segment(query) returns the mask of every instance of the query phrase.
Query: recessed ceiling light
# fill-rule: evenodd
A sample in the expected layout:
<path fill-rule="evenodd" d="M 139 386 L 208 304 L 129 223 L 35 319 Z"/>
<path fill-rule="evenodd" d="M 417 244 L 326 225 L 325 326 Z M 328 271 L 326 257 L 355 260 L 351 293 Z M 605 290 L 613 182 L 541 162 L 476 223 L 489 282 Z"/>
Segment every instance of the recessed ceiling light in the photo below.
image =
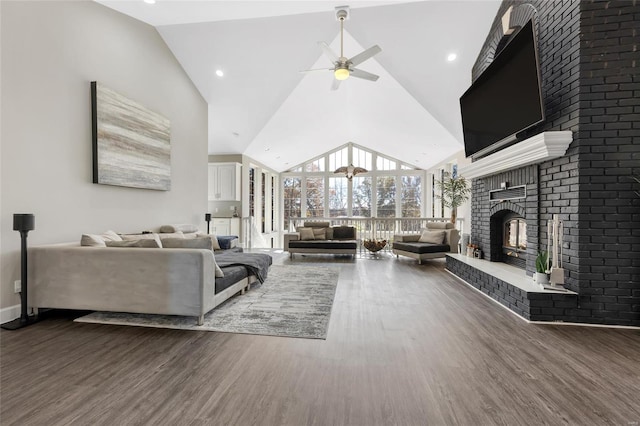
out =
<path fill-rule="evenodd" d="M 144 0 L 145 3 L 150 4 L 155 4 L 156 2 L 156 0 Z"/>
<path fill-rule="evenodd" d="M 232 132 L 232 135 L 236 137 L 240 136 L 239 135 L 239 133 L 237 132 Z"/>
<path fill-rule="evenodd" d="M 447 61 L 451 62 L 455 60 L 457 58 L 457 54 L 455 53 L 449 53 L 447 57 Z"/>
<path fill-rule="evenodd" d="M 270 151 L 270 148 L 265 148 L 265 151 Z"/>
<path fill-rule="evenodd" d="M 222 77 L 224 76 L 224 72 L 221 70 L 219 69 L 215 71 L 215 73 L 218 77 Z"/>

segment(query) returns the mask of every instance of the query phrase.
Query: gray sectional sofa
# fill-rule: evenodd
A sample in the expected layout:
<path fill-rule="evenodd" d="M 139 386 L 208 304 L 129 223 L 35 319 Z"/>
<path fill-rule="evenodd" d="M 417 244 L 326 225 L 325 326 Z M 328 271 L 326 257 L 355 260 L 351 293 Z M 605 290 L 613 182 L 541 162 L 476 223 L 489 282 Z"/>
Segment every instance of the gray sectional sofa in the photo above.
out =
<path fill-rule="evenodd" d="M 356 229 L 352 226 L 330 226 L 330 222 L 314 221 L 306 221 L 302 227 L 298 227 L 295 233 L 286 233 L 284 236 L 284 250 L 290 253 L 292 259 L 294 254 L 339 254 L 356 256 L 358 244 L 356 237 Z"/>
<path fill-rule="evenodd" d="M 421 242 L 422 233 L 412 234 L 395 234 L 392 249 L 393 253 L 398 257 L 401 255 L 416 259 L 420 265 L 423 260 L 445 257 L 449 253 L 458 253 L 458 246 L 460 238 L 460 234 L 453 223 L 446 222 L 435 222 L 427 224 L 427 228 L 422 231 L 428 231 L 430 238 L 441 234 L 441 240 L 428 242 Z"/>
<path fill-rule="evenodd" d="M 50 308 L 192 316 L 198 317 L 198 324 L 202 324 L 205 314 L 238 292 L 244 293 L 253 282 L 264 278 L 272 261 L 271 256 L 265 254 L 215 253 L 210 249 L 192 248 L 96 247 L 81 246 L 77 242 L 33 247 L 29 249 L 29 305 L 35 308 Z M 251 256 L 251 262 L 262 268 L 245 266 L 247 256 Z M 215 273 L 219 263 L 221 273 Z"/>

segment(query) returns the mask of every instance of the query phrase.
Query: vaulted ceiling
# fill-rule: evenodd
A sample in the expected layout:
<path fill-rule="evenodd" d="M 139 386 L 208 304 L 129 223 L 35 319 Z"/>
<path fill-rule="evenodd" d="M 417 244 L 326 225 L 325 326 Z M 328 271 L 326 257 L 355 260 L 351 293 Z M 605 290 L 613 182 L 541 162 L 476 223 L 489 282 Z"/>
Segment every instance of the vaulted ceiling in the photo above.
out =
<path fill-rule="evenodd" d="M 153 5 L 140 1 L 100 1 L 100 3 L 155 26 L 209 105 L 209 154 L 246 154 L 279 172 L 350 141 L 384 153 L 420 168 L 427 168 L 462 149 L 462 134 L 458 99 L 470 84 L 471 69 L 500 4 L 500 0 L 364 1 L 181 1 L 159 0 Z M 303 74 L 299 70 L 332 67 L 329 59 L 322 55 L 317 43 L 323 40 L 339 53 L 339 24 L 336 20 L 334 7 L 346 4 L 351 7 L 350 17 L 345 23 L 344 56 L 351 57 L 377 43 L 383 51 L 357 67 L 381 76 L 377 83 L 350 77 L 335 91 L 330 90 L 333 77 L 331 71 Z M 450 52 L 458 55 L 454 61 L 446 61 Z M 224 76 L 218 77 L 215 70 L 223 70 Z"/>

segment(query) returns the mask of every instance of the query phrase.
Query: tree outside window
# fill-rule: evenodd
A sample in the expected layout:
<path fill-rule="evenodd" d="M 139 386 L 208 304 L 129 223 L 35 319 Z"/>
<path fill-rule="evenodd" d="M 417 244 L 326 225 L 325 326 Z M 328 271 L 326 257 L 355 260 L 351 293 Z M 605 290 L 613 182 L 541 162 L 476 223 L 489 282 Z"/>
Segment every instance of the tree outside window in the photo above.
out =
<path fill-rule="evenodd" d="M 307 186 L 306 190 L 307 200 L 307 217 L 324 217 L 324 177 L 307 177 L 306 182 Z"/>
<path fill-rule="evenodd" d="M 348 212 L 348 180 L 344 177 L 336 177 L 338 178 L 331 177 L 329 180 L 329 217 L 346 217 Z"/>
<path fill-rule="evenodd" d="M 401 177 L 402 185 L 401 204 L 401 211 L 402 217 L 411 218 L 416 218 L 421 217 L 422 195 L 422 180 L 420 176 L 405 175 Z"/>
<path fill-rule="evenodd" d="M 372 184 L 371 177 L 364 177 L 354 177 L 352 180 L 353 184 L 352 201 L 352 215 L 358 217 L 371 217 L 372 189 Z"/>
<path fill-rule="evenodd" d="M 297 217 L 301 217 L 301 179 L 298 177 L 288 177 L 283 179 L 283 187 L 284 209 L 283 215 L 284 221 L 284 228 L 285 230 L 289 229 L 289 223 L 291 218 Z"/>

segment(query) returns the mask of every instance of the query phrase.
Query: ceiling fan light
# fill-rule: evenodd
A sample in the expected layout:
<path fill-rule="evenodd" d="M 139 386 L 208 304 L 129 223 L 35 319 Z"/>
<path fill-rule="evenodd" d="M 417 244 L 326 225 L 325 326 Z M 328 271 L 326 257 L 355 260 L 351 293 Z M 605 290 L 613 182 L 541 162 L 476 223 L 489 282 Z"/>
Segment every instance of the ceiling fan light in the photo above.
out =
<path fill-rule="evenodd" d="M 344 68 L 338 68 L 334 71 L 334 75 L 337 80 L 345 80 L 349 77 L 350 73 L 348 69 Z"/>

